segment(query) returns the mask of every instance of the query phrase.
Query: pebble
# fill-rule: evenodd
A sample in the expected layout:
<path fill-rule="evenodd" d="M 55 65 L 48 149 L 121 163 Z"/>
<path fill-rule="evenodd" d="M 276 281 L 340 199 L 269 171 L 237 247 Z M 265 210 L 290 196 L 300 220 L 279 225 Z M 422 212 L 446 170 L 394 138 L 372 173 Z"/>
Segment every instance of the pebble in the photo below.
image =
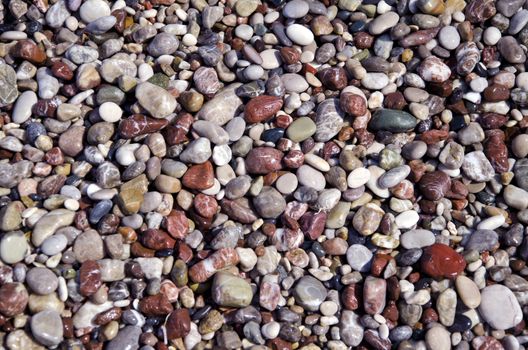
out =
<path fill-rule="evenodd" d="M 32 333 L 36 341 L 45 346 L 57 346 L 63 339 L 63 323 L 59 313 L 53 310 L 44 310 L 32 316 L 30 324 Z"/>
<path fill-rule="evenodd" d="M 173 96 L 169 94 L 166 90 L 158 86 L 148 82 L 144 82 L 137 86 L 135 92 L 138 103 L 155 118 L 164 118 L 174 111 L 177 105 L 177 103 Z"/>
<path fill-rule="evenodd" d="M 348 264 L 356 271 L 365 272 L 370 270 L 370 264 L 373 257 L 372 253 L 369 249 L 362 245 L 358 244 L 354 244 L 349 247 L 346 255 Z"/>
<path fill-rule="evenodd" d="M 361 2 L 357 0 L 339 0 L 331 3 L 305 0 L 216 2 L 159 0 L 143 3 L 97 0 L 9 1 L 0 6 L 0 159 L 0 311 L 7 350 L 82 347 L 97 349 L 212 348 L 343 349 L 347 348 L 516 349 L 526 343 L 521 330 L 525 300 L 527 245 L 522 241 L 528 216 L 527 120 L 528 76 L 525 72 L 528 12 L 522 0 L 434 0 Z"/>
<path fill-rule="evenodd" d="M 313 33 L 307 28 L 299 24 L 291 24 L 286 29 L 286 33 L 289 39 L 290 39 L 295 43 L 302 46 L 308 45 L 312 43 L 314 39 Z"/>
<path fill-rule="evenodd" d="M 37 95 L 32 91 L 24 91 L 18 98 L 13 111 L 13 122 L 21 124 L 28 120 L 31 116 L 33 106 L 38 102 Z"/>
<path fill-rule="evenodd" d="M 407 249 L 424 248 L 433 245 L 435 242 L 435 235 L 431 231 L 422 229 L 411 230 L 406 232 L 401 235 L 400 240 L 402 246 Z"/>
<path fill-rule="evenodd" d="M 321 303 L 325 300 L 327 295 L 327 291 L 323 284 L 318 280 L 311 276 L 303 276 L 297 283 L 294 289 L 293 294 L 297 303 L 309 311 L 317 311 Z"/>
<path fill-rule="evenodd" d="M 250 285 L 243 279 L 228 273 L 218 272 L 215 276 L 212 287 L 212 293 L 213 299 L 219 306 L 234 307 L 244 307 L 249 305 L 253 297 L 253 293 Z"/>
<path fill-rule="evenodd" d="M 45 295 L 49 294 L 53 292 L 57 289 L 58 285 L 58 280 L 55 274 L 50 270 L 46 268 L 41 267 L 37 267 L 31 269 L 27 272 L 26 281 L 30 289 L 34 292 L 40 295 Z"/>
<path fill-rule="evenodd" d="M 500 330 L 508 329 L 516 326 L 523 318 L 520 306 L 512 291 L 503 285 L 498 284 L 485 287 L 481 292 L 481 302 L 478 308 L 480 314 L 485 322 L 495 329 Z"/>
<path fill-rule="evenodd" d="M 8 264 L 14 264 L 22 261 L 28 252 L 29 247 L 26 239 L 23 234 L 19 231 L 13 231 L 5 234 L 0 241 L 0 259 L 4 262 Z"/>

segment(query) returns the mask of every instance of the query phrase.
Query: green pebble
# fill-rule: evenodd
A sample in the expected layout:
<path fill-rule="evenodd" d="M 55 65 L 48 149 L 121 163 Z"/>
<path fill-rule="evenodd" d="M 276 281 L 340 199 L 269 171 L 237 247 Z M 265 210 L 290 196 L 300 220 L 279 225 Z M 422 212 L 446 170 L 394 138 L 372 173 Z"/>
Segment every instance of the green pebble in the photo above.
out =
<path fill-rule="evenodd" d="M 286 131 L 287 137 L 291 140 L 295 142 L 302 142 L 310 137 L 315 133 L 316 129 L 316 125 L 312 119 L 308 117 L 301 117 L 292 122 Z"/>
<path fill-rule="evenodd" d="M 380 130 L 393 132 L 397 133 L 400 132 L 404 132 L 412 130 L 417 124 L 417 119 L 409 113 L 402 111 L 398 110 L 386 109 L 378 109 L 374 114 L 369 124 L 369 128 L 375 131 L 380 131 Z"/>

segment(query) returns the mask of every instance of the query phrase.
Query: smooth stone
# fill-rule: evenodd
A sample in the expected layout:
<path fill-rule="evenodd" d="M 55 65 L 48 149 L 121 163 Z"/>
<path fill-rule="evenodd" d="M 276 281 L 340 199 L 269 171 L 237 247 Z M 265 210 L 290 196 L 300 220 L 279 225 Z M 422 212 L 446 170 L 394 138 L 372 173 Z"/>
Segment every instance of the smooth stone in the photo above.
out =
<path fill-rule="evenodd" d="M 108 343 L 106 347 L 107 350 L 135 350 L 139 349 L 139 343 L 140 337 L 142 333 L 142 329 L 137 326 L 133 326 L 129 325 L 119 330 L 117 336 Z"/>
<path fill-rule="evenodd" d="M 526 55 L 521 47 L 515 38 L 511 36 L 503 36 L 498 42 L 497 46 L 501 54 L 507 62 L 515 64 L 518 63 L 522 63 L 526 61 Z"/>
<path fill-rule="evenodd" d="M 28 243 L 23 233 L 19 231 L 10 232 L 3 235 L 0 241 L 0 259 L 4 262 L 8 264 L 14 264 L 19 262 L 23 260 L 27 253 L 29 248 Z"/>
<path fill-rule="evenodd" d="M 48 256 L 52 256 L 61 252 L 65 249 L 68 243 L 68 240 L 65 235 L 61 234 L 57 234 L 49 237 L 45 239 L 40 247 L 41 251 Z"/>
<path fill-rule="evenodd" d="M 51 310 L 45 310 L 33 315 L 30 320 L 30 325 L 32 334 L 39 343 L 48 346 L 56 346 L 63 340 L 63 325 L 61 317 L 57 311 Z"/>
<path fill-rule="evenodd" d="M 179 157 L 182 162 L 189 163 L 200 164 L 205 162 L 211 157 L 212 153 L 211 147 L 209 139 L 201 137 L 188 144 L 184 151 L 181 153 Z"/>
<path fill-rule="evenodd" d="M 378 181 L 378 185 L 382 188 L 389 188 L 393 187 L 397 185 L 406 178 L 410 174 L 411 168 L 407 165 L 403 165 L 391 169 L 379 177 Z"/>
<path fill-rule="evenodd" d="M 103 34 L 113 28 L 116 23 L 116 17 L 112 16 L 103 16 L 92 22 L 86 27 L 86 30 L 94 34 Z"/>
<path fill-rule="evenodd" d="M 431 350 L 451 350 L 451 335 L 446 329 L 441 326 L 435 326 L 430 328 L 425 335 L 425 341 L 427 348 Z"/>
<path fill-rule="evenodd" d="M 286 29 L 286 34 L 290 40 L 299 45 L 304 46 L 311 44 L 314 40 L 314 35 L 310 29 L 302 25 L 298 24 L 290 24 Z"/>
<path fill-rule="evenodd" d="M 60 0 L 48 9 L 46 13 L 46 22 L 50 27 L 55 28 L 59 28 L 63 25 L 66 20 L 70 15 L 67 6 L 66 1 Z"/>
<path fill-rule="evenodd" d="M 174 111 L 177 105 L 176 99 L 166 90 L 158 86 L 148 82 L 143 82 L 136 87 L 135 96 L 141 106 L 147 110 L 153 117 L 160 119 L 166 117 Z"/>
<path fill-rule="evenodd" d="M 194 131 L 202 137 L 209 139 L 213 143 L 219 145 L 223 145 L 228 143 L 229 139 L 229 135 L 226 130 L 219 126 L 209 121 L 203 120 L 196 120 L 192 125 Z"/>
<path fill-rule="evenodd" d="M 253 293 L 251 287 L 251 285 L 242 278 L 227 272 L 216 272 L 211 291 L 213 299 L 218 305 L 226 307 L 245 307 L 249 305 L 253 297 Z"/>
<path fill-rule="evenodd" d="M 320 281 L 315 278 L 311 276 L 303 276 L 298 282 L 293 291 L 293 294 L 296 302 L 301 306 L 308 311 L 315 311 L 319 310 L 320 304 L 325 300 L 328 293 L 325 287 Z"/>
<path fill-rule="evenodd" d="M 475 282 L 466 276 L 461 275 L 457 277 L 455 281 L 456 289 L 460 298 L 466 306 L 473 309 L 478 307 L 481 303 L 481 296 L 480 291 L 478 287 Z"/>
<path fill-rule="evenodd" d="M 349 187 L 355 189 L 355 188 L 359 188 L 364 185 L 369 181 L 371 175 L 370 171 L 366 168 L 361 167 L 361 168 L 354 169 L 348 176 L 347 179 L 347 183 Z"/>
<path fill-rule="evenodd" d="M 370 34 L 374 35 L 378 35 L 395 26 L 399 22 L 400 17 L 397 13 L 393 12 L 388 12 L 377 17 L 369 23 L 369 30 Z"/>
<path fill-rule="evenodd" d="M 289 139 L 295 142 L 301 142 L 307 139 L 316 133 L 317 128 L 316 125 L 312 119 L 308 117 L 302 117 L 293 121 L 286 130 L 286 134 Z"/>
<path fill-rule="evenodd" d="M 436 308 L 438 312 L 440 322 L 445 326 L 449 326 L 453 325 L 455 318 L 456 312 L 457 298 L 457 294 L 453 289 L 449 288 L 439 294 L 436 304 Z"/>
<path fill-rule="evenodd" d="M 321 191 L 325 188 L 326 184 L 326 180 L 323 174 L 319 171 L 308 165 L 302 165 L 297 171 L 296 173 L 298 180 L 301 185 L 313 188 L 317 191 Z"/>
<path fill-rule="evenodd" d="M 108 310 L 114 306 L 113 302 L 109 301 L 100 304 L 96 304 L 90 301 L 87 301 L 79 308 L 72 318 L 74 327 L 77 329 L 89 328 L 98 326 L 93 322 L 96 315 L 103 312 Z M 124 348 L 114 348 L 115 350 L 119 350 Z"/>
<path fill-rule="evenodd" d="M 431 245 L 435 243 L 435 235 L 431 231 L 423 229 L 414 229 L 403 233 L 400 237 L 400 242 L 402 246 L 406 249 L 423 248 Z"/>
<path fill-rule="evenodd" d="M 495 231 L 491 230 L 482 229 L 478 229 L 469 235 L 464 245 L 467 250 L 475 250 L 479 252 L 489 251 L 493 250 L 498 247 L 499 239 L 498 235 Z"/>
<path fill-rule="evenodd" d="M 440 83 L 444 82 L 449 79 L 451 72 L 450 68 L 439 58 L 435 56 L 429 56 L 425 59 L 424 59 L 418 68 L 417 71 L 422 79 L 429 82 L 433 82 Z"/>
<path fill-rule="evenodd" d="M 173 35 L 166 33 L 158 33 L 152 40 L 148 45 L 147 49 L 150 55 L 157 57 L 164 55 L 170 55 L 174 53 L 178 49 L 179 43 L 178 39 Z"/>
<path fill-rule="evenodd" d="M 20 202 L 11 202 L 0 209 L 0 230 L 5 231 L 13 231 L 21 227 L 22 222 L 21 209 Z"/>
<path fill-rule="evenodd" d="M 259 215 L 266 219 L 278 217 L 284 210 L 286 206 L 286 202 L 283 196 L 275 188 L 268 186 L 264 186 L 261 191 L 253 200 L 253 204 L 255 208 Z"/>
<path fill-rule="evenodd" d="M 523 210 L 528 208 L 528 191 L 513 185 L 509 185 L 504 188 L 503 195 L 506 204 L 518 210 Z"/>
<path fill-rule="evenodd" d="M 370 270 L 370 267 L 373 256 L 373 254 L 368 248 L 361 244 L 353 244 L 348 248 L 346 256 L 348 264 L 352 267 L 353 270 L 361 272 L 366 272 Z"/>
<path fill-rule="evenodd" d="M 384 73 L 367 73 L 363 79 L 361 80 L 361 84 L 366 88 L 372 90 L 380 90 L 387 86 L 389 84 L 389 80 L 388 76 Z"/>
<path fill-rule="evenodd" d="M 58 229 L 72 224 L 75 216 L 75 212 L 69 210 L 63 209 L 57 209 L 52 211 L 41 217 L 35 225 L 33 229 L 32 236 L 32 243 L 37 247 L 41 245 L 44 240 L 55 233 Z"/>
<path fill-rule="evenodd" d="M 292 73 L 287 73 L 280 76 L 286 92 L 293 93 L 301 93 L 308 89 L 309 85 L 305 78 L 298 74 Z"/>
<path fill-rule="evenodd" d="M 33 106 L 37 103 L 38 99 L 36 94 L 32 91 L 24 91 L 18 98 L 15 104 L 12 114 L 13 122 L 18 124 L 22 124 L 31 117 L 32 111 Z"/>
<path fill-rule="evenodd" d="M 201 110 L 197 114 L 197 118 L 199 119 L 208 121 L 220 126 L 225 124 L 235 117 L 235 114 L 242 105 L 242 100 L 236 95 L 235 90 L 242 85 L 239 82 L 228 86 L 216 93 L 215 97 L 203 105 Z"/>
<path fill-rule="evenodd" d="M 403 212 L 396 216 L 395 221 L 396 226 L 400 229 L 409 229 L 415 226 L 419 220 L 419 214 L 414 210 L 408 210 Z"/>
<path fill-rule="evenodd" d="M 504 330 L 515 327 L 523 318 L 523 314 L 520 306 L 513 292 L 505 286 L 498 284 L 485 287 L 481 292 L 481 303 L 478 309 L 485 322 L 495 329 L 500 330 Z"/>
<path fill-rule="evenodd" d="M 528 23 L 528 10 L 524 9 L 523 9 L 515 13 L 515 14 L 510 20 L 510 24 L 508 29 L 508 33 L 512 35 L 514 35 L 520 32 Z"/>
<path fill-rule="evenodd" d="M 47 295 L 53 293 L 57 289 L 58 285 L 58 279 L 56 275 L 50 270 L 46 268 L 42 267 L 37 267 L 29 270 L 26 275 L 26 282 L 29 288 L 35 293 L 41 295 Z"/>
<path fill-rule="evenodd" d="M 478 223 L 477 228 L 479 230 L 494 230 L 498 228 L 504 224 L 505 222 L 505 218 L 504 216 L 499 214 L 500 215 L 495 215 L 491 217 L 485 219 Z"/>
<path fill-rule="evenodd" d="M 120 121 L 122 116 L 122 112 L 123 112 L 119 106 L 116 103 L 112 102 L 105 102 L 99 106 L 99 114 L 104 121 L 114 123 Z"/>
<path fill-rule="evenodd" d="M 453 50 L 457 48 L 460 43 L 460 36 L 457 29 L 453 26 L 445 26 L 440 30 L 438 34 L 438 38 L 440 43 L 445 49 L 449 50 Z"/>
<path fill-rule="evenodd" d="M 83 22 L 88 23 L 96 20 L 101 17 L 108 16 L 111 14 L 110 9 L 108 5 L 105 1 L 101 0 L 89 0 L 84 2 L 79 9 L 79 14 Z"/>
<path fill-rule="evenodd" d="M 302 0 L 294 0 L 287 3 L 286 4 L 282 10 L 284 16 L 288 18 L 295 18 L 293 19 L 301 18 L 308 14 L 309 8 L 309 7 L 308 3 Z"/>
<path fill-rule="evenodd" d="M 343 310 L 341 314 L 340 323 L 340 334 L 342 339 L 345 344 L 352 347 L 356 347 L 362 342 L 364 334 L 364 328 L 361 323 L 360 318 L 354 311 L 348 310 Z"/>
<path fill-rule="evenodd" d="M 395 132 L 403 132 L 411 130 L 415 127 L 417 123 L 417 119 L 410 114 L 406 112 L 397 110 L 385 109 L 378 109 L 374 114 L 370 122 L 369 121 L 369 126 L 372 130 L 379 131 L 381 130 Z"/>

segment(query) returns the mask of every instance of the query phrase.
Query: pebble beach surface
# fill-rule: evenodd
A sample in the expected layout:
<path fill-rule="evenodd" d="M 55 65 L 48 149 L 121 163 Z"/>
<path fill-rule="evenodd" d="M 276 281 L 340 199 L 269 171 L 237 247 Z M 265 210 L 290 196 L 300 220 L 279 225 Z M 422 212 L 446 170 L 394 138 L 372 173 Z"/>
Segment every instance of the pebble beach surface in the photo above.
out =
<path fill-rule="evenodd" d="M 401 350 L 522 350 L 528 347 L 528 87 L 528 2 L 524 0 L 116 0 L 5 0 L 0 5 L 0 349 L 12 350 L 192 350 L 218 349 L 283 350 L 352 349 Z"/>

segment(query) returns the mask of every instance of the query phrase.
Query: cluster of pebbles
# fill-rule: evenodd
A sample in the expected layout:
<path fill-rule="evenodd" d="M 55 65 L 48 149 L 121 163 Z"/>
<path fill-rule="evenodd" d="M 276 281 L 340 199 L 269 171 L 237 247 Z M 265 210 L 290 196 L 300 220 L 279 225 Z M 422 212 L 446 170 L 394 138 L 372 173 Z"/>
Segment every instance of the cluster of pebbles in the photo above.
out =
<path fill-rule="evenodd" d="M 528 282 L 528 73 L 526 69 L 528 38 L 528 3 L 524 0 L 268 0 L 116 0 L 11 0 L 0 3 L 0 348 L 11 350 L 66 349 L 150 350 L 181 349 L 431 349 L 519 350 L 527 348 Z"/>

